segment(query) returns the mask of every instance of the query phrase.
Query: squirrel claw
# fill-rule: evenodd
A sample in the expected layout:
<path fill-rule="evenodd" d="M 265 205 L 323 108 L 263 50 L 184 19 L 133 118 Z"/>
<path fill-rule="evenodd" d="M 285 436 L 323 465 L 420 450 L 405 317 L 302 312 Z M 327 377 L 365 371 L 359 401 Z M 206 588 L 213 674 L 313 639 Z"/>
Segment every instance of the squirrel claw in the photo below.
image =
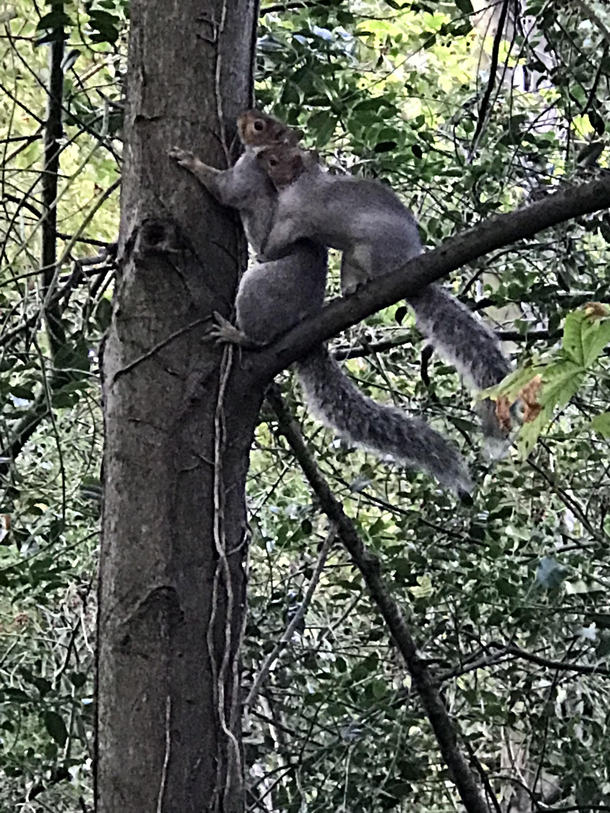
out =
<path fill-rule="evenodd" d="M 178 147 L 174 146 L 168 152 L 168 156 L 173 159 L 177 161 L 181 166 L 188 166 L 194 161 L 195 157 L 193 153 L 189 151 L 184 150 Z"/>
<path fill-rule="evenodd" d="M 221 314 L 215 311 L 213 315 L 217 324 L 212 327 L 204 341 L 209 342 L 215 342 L 218 344 L 235 344 L 247 348 L 253 348 L 258 347 L 258 343 L 251 341 L 248 337 Z"/>

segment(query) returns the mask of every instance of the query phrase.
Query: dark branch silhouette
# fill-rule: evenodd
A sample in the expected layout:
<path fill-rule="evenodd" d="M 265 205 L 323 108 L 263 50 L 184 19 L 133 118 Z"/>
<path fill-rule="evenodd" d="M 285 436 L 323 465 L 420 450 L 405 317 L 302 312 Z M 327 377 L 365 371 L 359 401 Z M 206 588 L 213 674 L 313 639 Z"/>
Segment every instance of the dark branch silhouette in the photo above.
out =
<path fill-rule="evenodd" d="M 43 300 L 47 300 L 56 281 L 57 261 L 57 200 L 61 145 L 63 133 L 62 114 L 63 85 L 64 79 L 62 64 L 64 52 L 64 29 L 60 26 L 55 31 L 55 38 L 49 48 L 49 83 L 47 93 L 47 112 L 44 133 L 44 164 L 41 176 L 42 200 L 44 215 L 42 222 L 42 237 L 41 276 Z M 65 331 L 58 303 L 48 303 L 45 307 L 45 316 L 51 352 L 53 357 L 58 354 L 65 342 Z M 64 10 L 61 5 L 58 10 Z"/>

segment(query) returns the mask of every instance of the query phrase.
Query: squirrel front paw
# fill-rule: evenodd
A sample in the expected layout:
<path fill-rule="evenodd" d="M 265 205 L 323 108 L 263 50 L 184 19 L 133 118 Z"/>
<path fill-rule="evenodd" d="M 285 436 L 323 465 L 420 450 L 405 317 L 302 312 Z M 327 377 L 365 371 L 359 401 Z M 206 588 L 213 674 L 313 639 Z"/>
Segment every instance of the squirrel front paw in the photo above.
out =
<path fill-rule="evenodd" d="M 192 168 L 196 162 L 196 156 L 191 151 L 187 151 L 175 146 L 168 151 L 168 156 L 177 162 L 179 165 L 188 169 Z"/>

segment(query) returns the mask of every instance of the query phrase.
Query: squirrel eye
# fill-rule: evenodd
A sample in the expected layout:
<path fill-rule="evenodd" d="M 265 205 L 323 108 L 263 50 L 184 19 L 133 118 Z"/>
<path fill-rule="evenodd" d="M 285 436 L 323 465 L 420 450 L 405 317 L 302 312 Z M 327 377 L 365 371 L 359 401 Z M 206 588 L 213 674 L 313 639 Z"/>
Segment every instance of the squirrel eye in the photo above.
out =
<path fill-rule="evenodd" d="M 273 167 L 277 166 L 279 162 L 277 158 L 271 157 L 269 160 L 269 165 Z"/>
<path fill-rule="evenodd" d="M 254 129 L 259 132 L 263 130 L 264 128 L 264 123 L 260 120 L 255 120 L 253 124 Z"/>

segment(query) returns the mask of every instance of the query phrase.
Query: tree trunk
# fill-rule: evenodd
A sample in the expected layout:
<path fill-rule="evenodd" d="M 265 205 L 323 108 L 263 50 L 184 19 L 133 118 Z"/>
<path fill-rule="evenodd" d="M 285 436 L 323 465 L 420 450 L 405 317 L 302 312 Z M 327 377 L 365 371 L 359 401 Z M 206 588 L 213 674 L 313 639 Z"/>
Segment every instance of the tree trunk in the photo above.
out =
<path fill-rule="evenodd" d="M 192 150 L 213 166 L 225 167 L 234 154 L 235 116 L 251 102 L 253 47 L 257 13 L 255 0 L 230 2 L 190 0 L 132 0 L 119 265 L 113 320 L 105 344 L 103 386 L 105 429 L 103 535 L 100 568 L 96 790 L 97 813 L 232 812 L 244 810 L 238 660 L 245 610 L 246 517 L 244 491 L 249 452 L 262 394 L 233 354 L 202 341 L 214 309 L 229 315 L 240 267 L 245 261 L 245 244 L 236 215 L 218 206 L 194 180 L 166 157 L 173 143 Z"/>

